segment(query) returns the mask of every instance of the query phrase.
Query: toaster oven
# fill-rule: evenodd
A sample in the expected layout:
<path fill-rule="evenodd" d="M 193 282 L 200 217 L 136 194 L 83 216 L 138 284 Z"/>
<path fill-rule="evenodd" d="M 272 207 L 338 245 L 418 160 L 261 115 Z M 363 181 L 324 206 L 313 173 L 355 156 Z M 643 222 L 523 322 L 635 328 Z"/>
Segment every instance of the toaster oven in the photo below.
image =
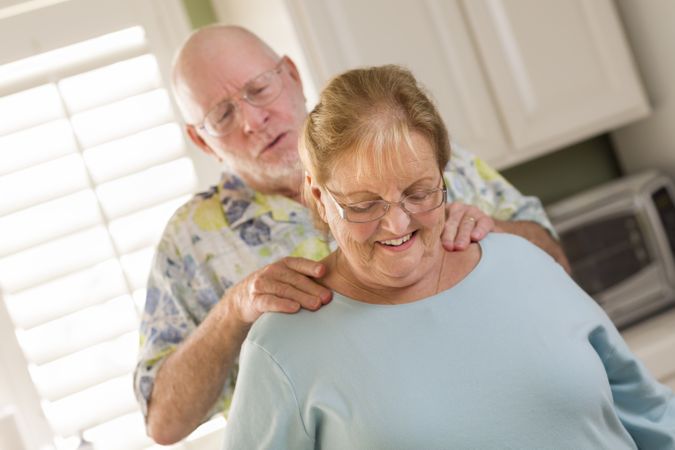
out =
<path fill-rule="evenodd" d="M 670 178 L 656 172 L 644 172 L 617 180 L 558 202 L 546 208 L 554 226 L 560 235 L 561 243 L 570 261 L 573 279 L 589 294 L 595 299 L 619 328 L 629 325 L 675 303 L 675 186 Z"/>

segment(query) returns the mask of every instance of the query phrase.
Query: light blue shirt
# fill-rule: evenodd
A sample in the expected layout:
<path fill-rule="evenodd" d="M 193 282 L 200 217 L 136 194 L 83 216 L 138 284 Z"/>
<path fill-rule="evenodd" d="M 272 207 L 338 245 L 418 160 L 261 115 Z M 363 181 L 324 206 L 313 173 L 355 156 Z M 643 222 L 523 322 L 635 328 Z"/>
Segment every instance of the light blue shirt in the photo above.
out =
<path fill-rule="evenodd" d="M 238 380 L 226 430 L 226 449 L 579 449 L 675 449 L 675 398 L 670 390 L 656 382 L 628 349 L 618 332 L 598 305 L 576 285 L 548 255 L 519 237 L 493 233 L 481 242 L 482 257 L 475 269 L 455 287 L 426 299 L 398 306 L 365 304 L 336 294 L 331 304 L 314 313 L 305 311 L 292 315 L 266 313 L 253 325 L 242 350 Z"/>

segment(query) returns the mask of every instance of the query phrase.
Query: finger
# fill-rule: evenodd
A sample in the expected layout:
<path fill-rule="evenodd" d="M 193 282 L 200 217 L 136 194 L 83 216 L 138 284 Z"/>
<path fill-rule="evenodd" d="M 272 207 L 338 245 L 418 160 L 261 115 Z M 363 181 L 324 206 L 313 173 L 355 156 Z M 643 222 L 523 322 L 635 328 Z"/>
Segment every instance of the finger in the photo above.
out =
<path fill-rule="evenodd" d="M 305 258 L 295 257 L 284 257 L 281 261 L 285 266 L 294 271 L 308 276 L 317 277 L 322 277 L 325 273 L 325 267 L 322 263 Z"/>
<path fill-rule="evenodd" d="M 283 260 L 281 265 L 273 265 L 269 266 L 268 272 L 271 272 L 269 278 L 278 280 L 287 285 L 293 286 L 298 289 L 309 295 L 317 298 L 324 304 L 328 302 L 332 297 L 332 291 L 315 281 L 312 274 L 307 275 L 305 272 L 296 271 L 295 267 L 305 271 L 309 270 L 315 274 L 317 278 L 323 276 L 326 270 L 324 265 L 319 263 L 301 258 L 292 258 L 297 261 L 291 261 Z M 286 297 L 295 300 L 302 301 L 302 298 Z M 305 263 L 307 262 L 313 263 L 310 265 Z M 278 292 L 270 292 L 278 295 Z"/>
<path fill-rule="evenodd" d="M 276 297 L 276 296 L 267 294 L 258 296 L 255 301 L 255 308 L 261 313 L 267 312 L 296 313 L 301 309 L 301 305 L 294 301 L 287 299 Z"/>
<path fill-rule="evenodd" d="M 298 289 L 293 286 L 279 281 L 279 280 L 262 277 L 253 282 L 252 291 L 249 296 L 252 306 L 257 312 L 261 313 L 269 311 L 294 312 L 300 308 L 315 310 L 319 308 L 322 304 L 319 298 L 306 293 Z"/>
<path fill-rule="evenodd" d="M 457 233 L 463 214 L 464 205 L 458 202 L 454 202 L 446 206 L 446 213 L 447 217 L 441 237 L 442 243 L 446 250 L 450 251 L 454 250 L 454 247 Z"/>
<path fill-rule="evenodd" d="M 322 305 L 330 301 L 331 295 L 331 291 L 319 284 L 311 278 L 288 269 L 284 269 L 272 274 L 272 270 L 265 271 L 262 276 L 255 280 L 254 287 L 255 292 L 253 298 L 266 295 L 272 295 L 276 297 L 296 302 L 305 309 L 316 310 Z"/>
<path fill-rule="evenodd" d="M 477 219 L 476 224 L 474 228 L 471 233 L 471 241 L 476 242 L 481 240 L 490 232 L 494 230 L 495 226 L 494 220 L 489 216 L 485 215 Z"/>
<path fill-rule="evenodd" d="M 457 234 L 455 241 L 455 250 L 465 250 L 471 242 L 471 233 L 476 225 L 476 220 L 473 216 L 465 215 L 460 224 L 458 229 Z"/>

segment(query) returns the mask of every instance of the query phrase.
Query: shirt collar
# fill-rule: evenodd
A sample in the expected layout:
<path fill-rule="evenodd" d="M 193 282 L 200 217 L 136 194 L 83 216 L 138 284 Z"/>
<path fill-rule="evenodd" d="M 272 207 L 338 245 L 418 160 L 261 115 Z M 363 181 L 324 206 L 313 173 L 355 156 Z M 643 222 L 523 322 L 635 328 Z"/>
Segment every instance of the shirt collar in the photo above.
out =
<path fill-rule="evenodd" d="M 217 189 L 220 202 L 227 222 L 231 228 L 236 228 L 249 221 L 268 213 L 277 222 L 297 223 L 299 221 L 307 220 L 308 212 L 304 206 L 297 202 L 284 196 L 263 194 L 254 190 L 245 184 L 243 180 L 234 174 L 225 172 L 222 176 Z"/>

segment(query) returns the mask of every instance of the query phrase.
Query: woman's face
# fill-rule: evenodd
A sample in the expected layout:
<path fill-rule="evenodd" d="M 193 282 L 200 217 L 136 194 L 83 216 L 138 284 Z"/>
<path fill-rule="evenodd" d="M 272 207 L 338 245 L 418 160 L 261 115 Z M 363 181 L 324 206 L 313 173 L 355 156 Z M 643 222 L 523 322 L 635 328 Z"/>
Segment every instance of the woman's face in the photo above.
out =
<path fill-rule="evenodd" d="M 332 194 L 336 202 L 343 206 L 359 202 L 382 199 L 391 202 L 397 202 L 410 193 L 442 187 L 442 177 L 430 143 L 420 135 L 413 133 L 411 141 L 416 150 L 412 151 L 407 145 L 391 150 L 399 153 L 398 161 L 392 166 L 396 168 L 392 173 L 380 173 L 373 161 L 347 157 L 340 160 L 330 180 L 315 195 L 320 193 L 324 219 L 328 224 L 355 277 L 361 282 L 371 287 L 393 288 L 410 286 L 419 282 L 425 282 L 427 277 L 437 277 L 437 271 L 433 269 L 440 259 L 441 251 L 440 236 L 445 219 L 443 206 L 426 212 L 409 215 L 397 205 L 392 205 L 381 219 L 366 223 L 353 223 L 341 218 L 336 205 L 329 197 L 327 190 Z"/>

